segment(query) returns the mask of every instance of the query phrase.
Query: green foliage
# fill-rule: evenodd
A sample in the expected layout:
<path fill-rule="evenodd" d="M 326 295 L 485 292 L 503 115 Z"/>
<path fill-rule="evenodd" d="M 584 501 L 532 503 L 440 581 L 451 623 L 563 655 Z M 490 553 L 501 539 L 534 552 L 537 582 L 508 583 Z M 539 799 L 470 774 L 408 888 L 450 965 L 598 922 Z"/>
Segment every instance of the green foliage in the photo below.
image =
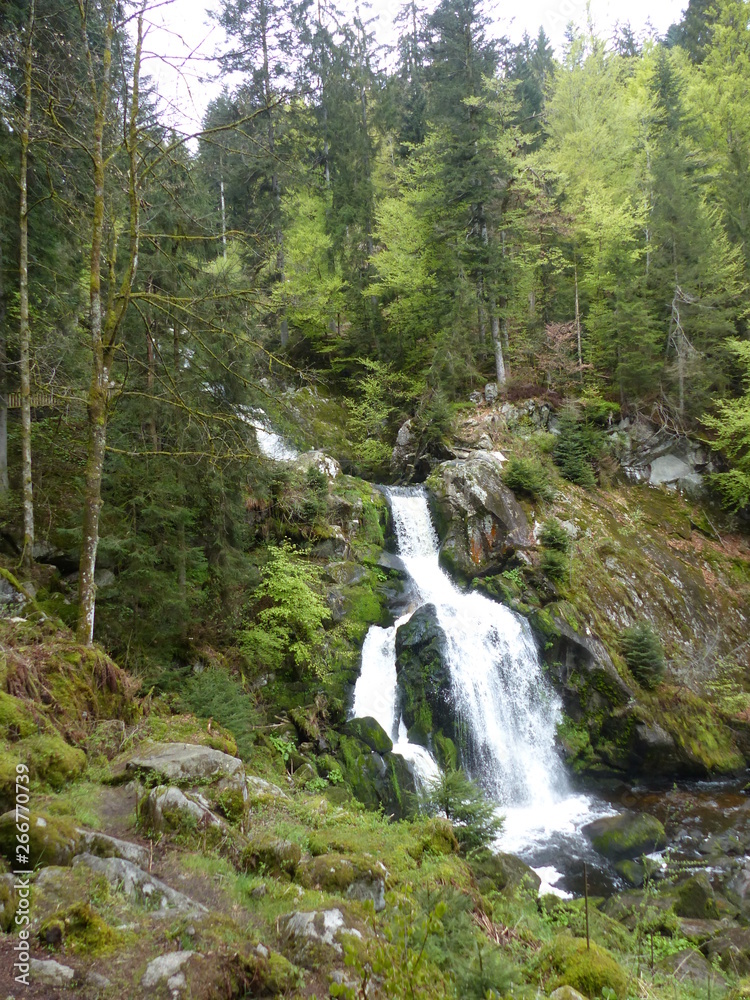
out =
<path fill-rule="evenodd" d="M 506 463 L 502 474 L 503 482 L 514 492 L 537 499 L 551 499 L 554 493 L 547 470 L 539 463 L 533 460 L 512 456 Z"/>
<path fill-rule="evenodd" d="M 445 771 L 423 791 L 421 799 L 421 808 L 427 813 L 433 815 L 442 814 L 453 823 L 458 842 L 465 852 L 487 847 L 497 837 L 502 827 L 502 819 L 497 813 L 497 807 L 477 784 L 461 769 Z"/>
<path fill-rule="evenodd" d="M 539 537 L 541 544 L 545 547 L 559 552 L 565 554 L 569 553 L 571 540 L 569 534 L 560 522 L 554 519 L 544 521 Z"/>
<path fill-rule="evenodd" d="M 599 456 L 601 449 L 600 434 L 580 420 L 574 409 L 567 407 L 560 416 L 559 432 L 553 452 L 553 457 L 563 476 L 570 481 L 585 488 L 593 488 L 597 483 L 591 463 Z"/>
<path fill-rule="evenodd" d="M 255 598 L 269 605 L 256 612 L 252 624 L 241 632 L 240 640 L 243 650 L 251 660 L 258 660 L 268 668 L 279 669 L 288 661 L 299 671 L 322 677 L 326 672 L 323 645 L 323 624 L 331 617 L 326 602 L 317 590 L 319 575 L 317 568 L 305 562 L 297 550 L 287 543 L 268 549 L 268 560 L 263 570 L 261 582 L 255 593 Z"/>
<path fill-rule="evenodd" d="M 565 553 L 555 549 L 544 549 L 541 556 L 540 565 L 543 572 L 552 580 L 558 582 L 562 582 L 568 574 L 569 570 L 569 562 Z"/>
<path fill-rule="evenodd" d="M 742 364 L 745 393 L 740 399 L 722 399 L 716 402 L 717 416 L 709 415 L 703 417 L 703 422 L 716 433 L 715 447 L 725 450 L 735 467 L 726 472 L 713 474 L 709 479 L 719 493 L 725 506 L 735 512 L 750 504 L 750 343 L 734 340 L 727 344 Z"/>
<path fill-rule="evenodd" d="M 650 624 L 642 622 L 622 630 L 620 642 L 622 651 L 629 669 L 638 682 L 648 690 L 656 688 L 663 678 L 665 667 L 664 652 L 660 641 Z"/>
<path fill-rule="evenodd" d="M 211 718 L 230 732 L 235 739 L 237 752 L 245 761 L 250 757 L 256 736 L 256 728 L 260 722 L 260 714 L 252 697 L 240 681 L 229 674 L 225 669 L 209 668 L 191 675 L 180 689 L 180 698 L 186 709 L 203 718 Z"/>
<path fill-rule="evenodd" d="M 625 971 L 607 950 L 592 942 L 588 950 L 586 941 L 561 934 L 542 951 L 539 961 L 543 976 L 549 976 L 549 989 L 568 984 L 589 997 L 602 997 L 607 989 L 619 1000 L 625 1000 L 627 994 L 628 978 Z"/>

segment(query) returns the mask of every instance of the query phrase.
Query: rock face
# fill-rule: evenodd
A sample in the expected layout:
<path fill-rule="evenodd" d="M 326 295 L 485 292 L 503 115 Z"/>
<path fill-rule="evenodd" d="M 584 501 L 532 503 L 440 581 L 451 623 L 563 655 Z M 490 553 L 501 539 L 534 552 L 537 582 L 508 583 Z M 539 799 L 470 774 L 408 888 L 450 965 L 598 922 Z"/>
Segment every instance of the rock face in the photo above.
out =
<path fill-rule="evenodd" d="M 82 845 L 88 853 L 101 857 L 115 857 L 124 859 L 142 868 L 149 864 L 149 852 L 145 848 L 131 842 L 122 840 L 97 832 L 79 829 L 75 831 L 80 835 Z"/>
<path fill-rule="evenodd" d="M 131 863 L 122 859 L 114 858 L 101 859 L 89 854 L 81 854 L 74 859 L 73 866 L 84 865 L 95 873 L 103 875 L 110 884 L 123 892 L 127 897 L 156 905 L 161 912 L 173 914 L 175 910 L 182 913 L 189 913 L 195 916 L 205 912 L 205 907 L 167 885 Z"/>
<path fill-rule="evenodd" d="M 700 443 L 683 436 L 676 436 L 642 418 L 635 421 L 625 420 L 620 423 L 614 438 L 619 447 L 620 459 L 627 475 L 634 481 L 645 481 L 652 485 L 664 485 L 695 493 L 702 489 L 705 473 L 715 471 L 714 459 L 710 452 Z"/>
<path fill-rule="evenodd" d="M 376 752 L 382 754 L 393 750 L 393 742 L 378 721 L 371 717 L 351 719 L 344 727 L 344 732 L 358 739 Z"/>
<path fill-rule="evenodd" d="M 502 461 L 492 452 L 476 452 L 466 459 L 442 463 L 427 480 L 431 496 L 431 508 L 441 542 L 440 555 L 441 563 L 450 571 L 465 579 L 471 579 L 503 564 L 517 551 L 532 547 L 534 543 L 525 514 L 512 493 L 501 481 Z"/>
<path fill-rule="evenodd" d="M 440 732 L 455 742 L 455 713 L 452 705 L 450 672 L 446 662 L 447 637 L 437 620 L 437 611 L 435 605 L 427 604 L 418 609 L 407 622 L 400 626 L 396 635 L 396 665 L 403 718 L 411 740 L 427 746 L 430 739 Z"/>
<path fill-rule="evenodd" d="M 584 827 L 583 831 L 589 838 L 594 848 L 601 854 L 614 861 L 633 859 L 666 847 L 667 840 L 664 828 L 658 819 L 645 813 L 628 813 L 600 819 Z"/>

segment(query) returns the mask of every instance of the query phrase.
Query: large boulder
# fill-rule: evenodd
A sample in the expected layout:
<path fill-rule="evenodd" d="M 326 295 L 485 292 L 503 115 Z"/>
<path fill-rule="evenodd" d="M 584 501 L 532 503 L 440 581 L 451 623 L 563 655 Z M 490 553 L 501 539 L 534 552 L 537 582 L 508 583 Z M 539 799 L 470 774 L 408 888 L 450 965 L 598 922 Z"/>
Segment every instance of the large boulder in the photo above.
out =
<path fill-rule="evenodd" d="M 295 879 L 308 888 L 316 888 L 330 893 L 345 894 L 348 898 L 362 901 L 371 900 L 377 913 L 385 909 L 385 870 L 381 863 L 362 857 L 349 857 L 338 854 L 326 854 L 303 861 L 300 865 Z"/>
<path fill-rule="evenodd" d="M 211 811 L 209 804 L 203 796 L 195 792 L 186 793 L 174 786 L 156 786 L 149 794 L 144 807 L 144 812 L 148 819 L 150 828 L 157 833 L 171 833 L 186 836 L 194 834 L 204 837 L 208 834 L 213 834 L 212 839 L 220 839 L 227 825 L 215 814 Z"/>
<path fill-rule="evenodd" d="M 294 962 L 309 968 L 319 967 L 322 961 L 328 960 L 336 954 L 343 955 L 342 937 L 348 934 L 361 938 L 361 932 L 351 925 L 341 909 L 333 908 L 314 911 L 297 911 L 280 918 L 281 937 L 287 952 Z"/>
<path fill-rule="evenodd" d="M 626 812 L 615 816 L 605 817 L 583 827 L 583 831 L 588 837 L 596 851 L 611 860 L 633 859 L 666 847 L 667 841 L 666 834 L 663 826 L 657 818 L 645 813 Z"/>
<path fill-rule="evenodd" d="M 377 720 L 371 717 L 349 719 L 344 728 L 344 732 L 366 744 L 372 750 L 381 754 L 391 751 L 394 743 Z"/>
<path fill-rule="evenodd" d="M 211 783 L 222 780 L 236 783 L 238 787 L 244 787 L 244 766 L 241 760 L 220 751 L 205 746 L 183 743 L 163 743 L 156 746 L 131 758 L 126 765 L 126 771 L 134 774 L 147 776 L 150 781 L 166 779 L 166 783 L 186 786 Z"/>
<path fill-rule="evenodd" d="M 438 621 L 436 606 L 429 604 L 418 609 L 409 620 L 398 628 L 396 635 L 396 662 L 402 715 L 411 740 L 426 746 L 435 733 L 441 732 L 455 741 L 455 714 L 452 701 L 450 672 L 447 662 L 447 636 Z"/>
<path fill-rule="evenodd" d="M 532 548 L 534 543 L 526 516 L 511 490 L 504 485 L 501 475 L 503 462 L 494 452 L 478 452 L 465 459 L 442 463 L 429 478 L 431 506 L 441 543 L 440 560 L 447 570 L 466 580 L 481 576 L 504 564 L 517 551 Z"/>
<path fill-rule="evenodd" d="M 80 846 L 80 836 L 74 826 L 64 818 L 45 814 L 32 812 L 24 822 L 28 823 L 29 848 L 28 858 L 17 855 L 18 833 L 15 809 L 0 816 L 0 854 L 15 867 L 26 860 L 30 868 L 49 865 L 58 866 L 69 865 Z"/>

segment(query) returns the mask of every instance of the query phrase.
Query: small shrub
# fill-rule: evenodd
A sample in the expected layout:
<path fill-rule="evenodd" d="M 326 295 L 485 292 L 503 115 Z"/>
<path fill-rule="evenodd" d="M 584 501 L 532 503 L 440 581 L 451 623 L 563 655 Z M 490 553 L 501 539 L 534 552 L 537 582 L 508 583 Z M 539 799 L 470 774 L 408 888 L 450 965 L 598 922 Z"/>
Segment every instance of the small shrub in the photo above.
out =
<path fill-rule="evenodd" d="M 567 553 L 570 548 L 570 537 L 561 523 L 554 519 L 544 522 L 540 535 L 540 542 L 546 548 L 554 550 L 563 553 Z"/>
<path fill-rule="evenodd" d="M 424 811 L 433 815 L 441 813 L 453 823 L 457 839 L 463 851 L 472 851 L 489 845 L 498 835 L 502 827 L 502 818 L 497 814 L 496 805 L 487 797 L 482 789 L 461 769 L 444 772 L 423 792 L 421 805 Z"/>
<path fill-rule="evenodd" d="M 532 460 L 518 457 L 511 457 L 506 464 L 502 476 L 504 483 L 515 493 L 529 496 L 536 499 L 552 499 L 554 492 L 551 486 L 548 473 L 540 463 Z"/>
<path fill-rule="evenodd" d="M 541 954 L 542 973 L 551 975 L 547 986 L 551 990 L 563 985 L 568 985 L 590 997 L 613 996 L 621 1000 L 627 996 L 628 979 L 624 970 L 609 952 L 594 943 L 587 950 L 586 941 L 560 934 Z"/>
<path fill-rule="evenodd" d="M 543 572 L 552 580 L 557 582 L 561 582 L 566 578 L 569 568 L 569 562 L 567 557 L 564 553 L 554 549 L 545 549 L 542 553 L 540 565 Z"/>
<path fill-rule="evenodd" d="M 585 488 L 593 488 L 596 484 L 592 462 L 599 457 L 602 447 L 602 434 L 579 419 L 575 409 L 569 408 L 561 413 L 558 437 L 553 452 L 553 459 L 560 469 L 561 473 L 567 480 Z"/>
<path fill-rule="evenodd" d="M 663 650 L 660 640 L 648 623 L 640 623 L 623 630 L 621 637 L 621 648 L 629 669 L 641 686 L 649 690 L 656 688 L 663 678 L 665 667 L 665 662 Z"/>

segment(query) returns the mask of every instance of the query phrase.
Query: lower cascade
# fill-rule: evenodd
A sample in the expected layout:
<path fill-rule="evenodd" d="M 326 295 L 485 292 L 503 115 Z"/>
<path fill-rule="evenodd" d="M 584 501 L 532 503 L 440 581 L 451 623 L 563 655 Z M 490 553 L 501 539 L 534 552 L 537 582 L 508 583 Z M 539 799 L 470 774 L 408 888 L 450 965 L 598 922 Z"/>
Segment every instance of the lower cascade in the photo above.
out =
<path fill-rule="evenodd" d="M 558 698 L 545 679 L 530 625 L 521 617 L 478 593 L 462 593 L 439 565 L 439 544 L 422 487 L 387 488 L 400 555 L 413 587 L 413 608 L 390 628 L 371 627 L 363 646 L 361 672 L 355 688 L 353 715 L 374 717 L 392 737 L 395 751 L 409 760 L 418 783 L 425 784 L 438 773 L 437 764 L 426 748 L 410 743 L 400 714 L 396 662 L 396 632 L 420 606 L 433 605 L 447 641 L 445 654 L 450 675 L 452 708 L 465 737 L 461 763 L 496 802 L 505 820 L 497 848 L 526 856 L 548 869 L 550 859 L 543 850 L 571 836 L 584 849 L 576 830 L 602 812 L 588 796 L 572 794 L 555 746 L 556 727 L 562 710 Z M 558 877 L 550 870 L 550 883 Z"/>

